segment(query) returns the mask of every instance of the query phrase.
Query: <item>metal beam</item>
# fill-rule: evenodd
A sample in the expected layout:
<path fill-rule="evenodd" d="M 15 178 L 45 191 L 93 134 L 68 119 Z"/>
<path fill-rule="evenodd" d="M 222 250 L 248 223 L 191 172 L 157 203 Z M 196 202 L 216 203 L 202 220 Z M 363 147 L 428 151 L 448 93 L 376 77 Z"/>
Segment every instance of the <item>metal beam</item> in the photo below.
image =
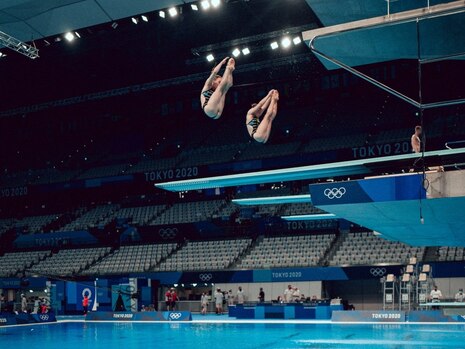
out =
<path fill-rule="evenodd" d="M 465 98 L 453 100 L 449 100 L 430 103 L 424 103 L 415 100 L 388 86 L 373 78 L 326 54 L 315 48 L 315 41 L 322 37 L 326 37 L 360 29 L 369 29 L 388 26 L 392 26 L 410 22 L 417 22 L 431 18 L 450 15 L 465 12 L 465 0 L 442 4 L 425 8 L 417 9 L 385 16 L 376 17 L 348 23 L 303 32 L 302 35 L 304 40 L 314 54 L 340 67 L 382 89 L 389 93 L 420 109 L 429 109 L 460 104 L 465 104 Z M 417 57 L 419 65 L 441 60 L 462 56 L 463 53 L 452 54 L 446 55 L 432 59 L 421 59 L 421 57 Z"/>
<path fill-rule="evenodd" d="M 36 47 L 32 46 L 21 41 L 1 31 L 0 32 L 0 44 L 10 49 L 28 57 L 34 59 L 39 57 L 38 50 Z"/>

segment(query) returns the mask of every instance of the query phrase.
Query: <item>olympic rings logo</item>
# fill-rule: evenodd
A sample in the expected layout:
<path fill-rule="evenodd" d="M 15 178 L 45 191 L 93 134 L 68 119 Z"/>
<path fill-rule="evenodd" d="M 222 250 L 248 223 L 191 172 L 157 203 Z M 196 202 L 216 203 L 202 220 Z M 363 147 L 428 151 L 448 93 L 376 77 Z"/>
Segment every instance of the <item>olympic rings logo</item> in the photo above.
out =
<path fill-rule="evenodd" d="M 45 321 L 49 320 L 49 315 L 47 314 L 42 314 L 40 315 L 39 316 L 40 320 Z"/>
<path fill-rule="evenodd" d="M 169 318 L 172 320 L 178 320 L 182 315 L 183 314 L 179 313 L 175 312 L 177 313 L 170 313 Z"/>
<path fill-rule="evenodd" d="M 386 274 L 386 269 L 384 268 L 371 268 L 369 273 L 375 277 L 380 277 Z"/>
<path fill-rule="evenodd" d="M 346 189 L 343 187 L 339 187 L 341 188 L 332 188 L 330 189 L 328 188 L 324 190 L 324 195 L 330 199 L 330 200 L 335 199 L 339 199 L 346 193 Z"/>
<path fill-rule="evenodd" d="M 88 297 L 91 298 L 92 298 L 92 292 L 90 288 L 84 288 L 82 292 L 82 297 L 83 297 L 87 294 Z"/>
<path fill-rule="evenodd" d="M 161 228 L 158 233 L 162 239 L 172 239 L 177 236 L 178 230 L 177 228 L 176 228 Z"/>
<path fill-rule="evenodd" d="M 210 273 L 206 274 L 199 274 L 199 279 L 204 282 L 210 281 L 213 277 L 214 276 Z"/>

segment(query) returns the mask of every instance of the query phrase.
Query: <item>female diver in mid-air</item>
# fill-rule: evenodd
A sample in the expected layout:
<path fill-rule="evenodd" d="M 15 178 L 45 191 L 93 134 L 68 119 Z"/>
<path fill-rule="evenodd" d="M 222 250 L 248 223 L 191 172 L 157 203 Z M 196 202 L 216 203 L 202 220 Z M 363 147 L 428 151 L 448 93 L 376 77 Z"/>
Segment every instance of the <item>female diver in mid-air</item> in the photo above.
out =
<path fill-rule="evenodd" d="M 226 57 L 217 65 L 213 69 L 210 75 L 206 81 L 201 93 L 200 99 L 202 108 L 207 116 L 215 120 L 221 117 L 224 106 L 226 94 L 231 86 L 233 85 L 233 78 L 232 74 L 235 68 L 235 60 L 232 58 Z M 221 68 L 227 61 L 227 64 L 223 76 L 218 75 Z"/>
<path fill-rule="evenodd" d="M 266 143 L 270 135 L 272 123 L 277 113 L 277 106 L 279 98 L 279 92 L 273 89 L 257 104 L 253 104 L 251 109 L 247 112 L 246 119 L 246 126 L 250 136 L 256 141 L 260 143 Z M 265 110 L 266 108 L 266 112 L 261 121 L 260 118 Z"/>

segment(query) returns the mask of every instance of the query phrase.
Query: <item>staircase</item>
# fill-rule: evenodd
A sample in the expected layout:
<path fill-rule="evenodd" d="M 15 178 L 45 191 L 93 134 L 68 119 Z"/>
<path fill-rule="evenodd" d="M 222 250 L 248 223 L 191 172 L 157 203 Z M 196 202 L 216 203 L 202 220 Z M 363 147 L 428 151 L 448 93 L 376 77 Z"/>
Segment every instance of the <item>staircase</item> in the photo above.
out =
<path fill-rule="evenodd" d="M 228 266 L 228 269 L 233 269 L 238 267 L 243 259 L 249 256 L 251 253 L 255 248 L 257 246 L 263 241 L 264 237 L 265 236 L 261 235 L 254 240 L 252 242 L 246 250 L 233 262 Z"/>
<path fill-rule="evenodd" d="M 433 262 L 438 261 L 438 247 L 427 247 L 424 254 L 423 259 L 424 262 Z"/>
<path fill-rule="evenodd" d="M 330 261 L 331 261 L 334 256 L 347 237 L 347 233 L 345 232 L 340 233 L 336 234 L 336 238 L 333 241 L 328 249 L 318 263 L 318 265 L 323 266 L 328 266 Z"/>

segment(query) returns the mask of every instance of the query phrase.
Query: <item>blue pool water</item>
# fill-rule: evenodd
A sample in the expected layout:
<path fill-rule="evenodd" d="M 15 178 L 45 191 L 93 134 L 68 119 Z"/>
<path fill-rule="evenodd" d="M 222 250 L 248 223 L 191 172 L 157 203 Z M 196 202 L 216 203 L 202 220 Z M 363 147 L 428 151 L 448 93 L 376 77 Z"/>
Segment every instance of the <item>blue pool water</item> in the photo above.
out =
<path fill-rule="evenodd" d="M 0 328 L 0 348 L 18 349 L 22 348 L 73 349 L 96 348 L 109 349 L 122 348 L 126 349 L 139 348 L 207 348 L 231 349 L 300 348 L 454 348 L 465 348 L 465 325 L 378 325 L 292 324 L 241 324 L 237 323 L 217 324 L 185 323 L 57 323 L 59 324 L 28 326 L 11 328 Z"/>

